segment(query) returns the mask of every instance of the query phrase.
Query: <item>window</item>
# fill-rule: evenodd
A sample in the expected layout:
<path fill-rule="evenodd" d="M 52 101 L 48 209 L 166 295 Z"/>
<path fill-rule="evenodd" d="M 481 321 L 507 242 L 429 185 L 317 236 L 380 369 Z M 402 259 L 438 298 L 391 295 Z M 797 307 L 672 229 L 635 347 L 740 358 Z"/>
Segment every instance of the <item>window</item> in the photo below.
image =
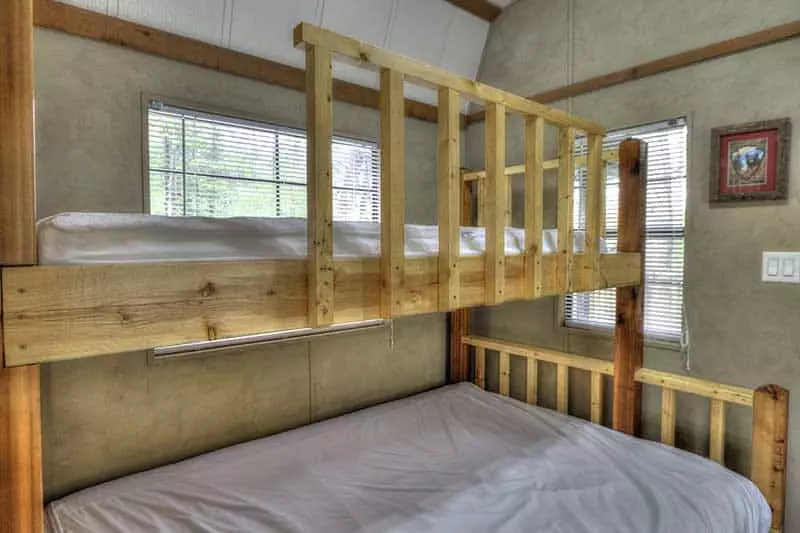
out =
<path fill-rule="evenodd" d="M 682 333 L 683 313 L 683 283 L 687 171 L 687 126 L 684 118 L 611 132 L 606 138 L 603 149 L 615 149 L 624 138 L 633 137 L 648 142 L 646 213 L 644 326 L 646 338 L 672 342 L 679 341 Z M 616 290 L 610 289 L 587 293 L 567 295 L 564 300 L 564 325 L 575 328 L 611 330 L 614 325 Z M 605 236 L 609 252 L 616 252 L 619 181 L 618 165 L 610 162 L 607 167 L 605 218 Z M 576 171 L 575 187 L 574 222 L 576 229 L 585 229 L 585 188 L 586 168 Z M 577 140 L 577 153 L 586 153 L 586 138 Z"/>
<path fill-rule="evenodd" d="M 306 217 L 306 135 L 302 130 L 171 106 L 159 101 L 152 101 L 148 110 L 149 209 L 152 214 L 174 216 L 230 217 L 235 216 L 270 217 Z M 379 151 L 376 144 L 334 136 L 332 147 L 333 169 L 333 207 L 335 220 L 379 222 L 380 178 Z"/>

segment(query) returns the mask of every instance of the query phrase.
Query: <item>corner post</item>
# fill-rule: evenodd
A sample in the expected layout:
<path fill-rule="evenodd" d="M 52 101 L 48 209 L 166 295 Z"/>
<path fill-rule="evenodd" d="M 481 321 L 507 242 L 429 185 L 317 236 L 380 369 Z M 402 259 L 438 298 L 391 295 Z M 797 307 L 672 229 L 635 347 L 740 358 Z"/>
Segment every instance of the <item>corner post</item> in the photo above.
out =
<path fill-rule="evenodd" d="M 468 380 L 470 365 L 470 347 L 463 342 L 463 338 L 470 333 L 471 311 L 467 308 L 458 308 L 448 314 L 449 320 L 449 382 L 454 383 Z M 461 224 L 467 226 L 473 225 L 474 221 L 473 212 L 473 195 L 472 182 L 463 180 L 463 171 L 460 172 L 462 183 L 460 219 Z"/>
<path fill-rule="evenodd" d="M 334 311 L 333 213 L 332 202 L 332 56 L 330 49 L 307 44 L 306 53 L 307 138 L 307 194 L 308 310 L 309 326 L 313 328 L 332 324 Z"/>
<path fill-rule="evenodd" d="M 635 380 L 635 373 L 643 365 L 643 323 L 644 275 L 641 285 L 616 288 L 616 322 L 614 343 L 613 429 L 633 435 L 638 430 L 641 398 L 641 384 Z M 645 232 L 646 144 L 639 140 L 627 139 L 621 143 L 619 150 L 619 170 L 620 174 L 618 252 L 643 253 Z M 642 254 L 641 268 L 644 269 L 644 258 Z"/>
<path fill-rule="evenodd" d="M 16 0 L 0 2 L 0 84 L 0 265 L 31 265 L 36 263 L 36 244 L 34 236 L 35 211 L 33 81 L 33 0 Z M 43 530 L 43 508 L 40 397 L 40 370 L 38 366 L 7 368 L 0 366 L 0 532 L 39 533 Z M 3 357 L 2 330 L 0 326 L 0 361 Z"/>
<path fill-rule="evenodd" d="M 502 303 L 505 299 L 505 229 L 507 193 L 508 181 L 505 176 L 506 136 L 506 107 L 501 104 L 489 102 L 486 107 L 485 146 L 486 172 L 485 185 L 486 198 L 484 207 L 485 211 L 485 301 L 488 306 Z"/>
<path fill-rule="evenodd" d="M 789 392 L 778 385 L 768 385 L 757 388 L 754 395 L 751 469 L 751 480 L 759 487 L 772 511 L 771 531 L 778 533 L 783 531 L 785 515 L 786 479 L 786 455 L 788 447 L 788 426 Z"/>
<path fill-rule="evenodd" d="M 439 286 L 438 309 L 444 311 L 458 308 L 460 303 L 460 279 L 458 262 L 460 253 L 460 195 L 462 182 L 460 168 L 460 115 L 459 94 L 452 89 L 442 86 L 439 90 L 438 123 L 438 204 L 439 250 L 438 268 Z"/>

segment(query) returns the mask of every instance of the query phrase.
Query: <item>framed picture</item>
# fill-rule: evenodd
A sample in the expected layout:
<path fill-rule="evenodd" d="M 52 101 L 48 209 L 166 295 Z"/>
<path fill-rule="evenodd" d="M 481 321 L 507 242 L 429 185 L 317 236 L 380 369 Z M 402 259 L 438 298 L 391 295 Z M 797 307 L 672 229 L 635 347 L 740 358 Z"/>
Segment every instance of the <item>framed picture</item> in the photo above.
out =
<path fill-rule="evenodd" d="M 790 119 L 786 118 L 711 129 L 710 202 L 787 200 L 788 196 L 788 174 L 791 128 Z"/>

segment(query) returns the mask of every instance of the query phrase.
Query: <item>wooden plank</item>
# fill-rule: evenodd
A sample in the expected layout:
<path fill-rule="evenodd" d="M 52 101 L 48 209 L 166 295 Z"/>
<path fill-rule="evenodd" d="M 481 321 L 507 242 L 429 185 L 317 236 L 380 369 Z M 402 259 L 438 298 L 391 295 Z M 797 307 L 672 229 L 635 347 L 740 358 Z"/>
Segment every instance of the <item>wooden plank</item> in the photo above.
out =
<path fill-rule="evenodd" d="M 584 251 L 589 257 L 588 261 L 585 263 L 584 274 L 587 283 L 594 283 L 594 277 L 600 272 L 598 267 L 602 230 L 602 214 L 605 206 L 601 203 L 603 197 L 601 193 L 603 186 L 603 163 L 602 159 L 603 135 L 589 134 L 587 139 L 586 196 L 586 219 Z"/>
<path fill-rule="evenodd" d="M 785 525 L 786 475 L 788 441 L 789 391 L 777 385 L 766 385 L 755 390 L 753 409 L 752 454 L 751 465 L 751 480 L 759 487 L 772 511 L 772 527 L 774 531 L 782 532 Z"/>
<path fill-rule="evenodd" d="M 556 408 L 558 412 L 566 414 L 568 413 L 569 383 L 569 367 L 563 364 L 557 364 L 557 381 L 556 379 L 557 395 Z"/>
<path fill-rule="evenodd" d="M 661 443 L 675 447 L 676 417 L 676 393 L 674 389 L 663 387 L 662 392 L 661 419 Z"/>
<path fill-rule="evenodd" d="M 486 170 L 470 170 L 462 173 L 462 178 L 466 181 L 472 181 L 479 180 L 486 177 Z M 508 176 L 524 174 L 526 169 L 526 164 L 507 166 L 504 170 L 504 174 Z M 603 162 L 614 161 L 618 161 L 618 151 L 614 149 L 603 151 L 602 158 Z M 543 166 L 544 170 L 553 170 L 559 168 L 559 159 L 552 159 L 543 161 Z M 587 155 L 578 155 L 574 157 L 574 167 L 586 166 L 587 162 Z"/>
<path fill-rule="evenodd" d="M 474 382 L 479 388 L 484 389 L 486 388 L 485 375 L 486 358 L 485 349 L 481 347 L 475 347 L 475 363 Z"/>
<path fill-rule="evenodd" d="M 449 313 L 450 363 L 450 382 L 467 381 L 469 373 L 469 346 L 463 343 L 462 338 L 470 333 L 471 311 L 467 308 L 460 308 Z M 472 183 L 461 181 L 461 201 L 460 220 L 461 224 L 467 226 L 472 225 L 473 220 L 472 201 Z"/>
<path fill-rule="evenodd" d="M 333 324 L 333 246 L 332 153 L 332 56 L 330 50 L 318 47 L 308 47 L 306 51 L 307 97 L 307 171 L 308 255 L 308 303 L 309 323 L 313 328 Z"/>
<path fill-rule="evenodd" d="M 629 434 L 634 434 L 638 428 L 641 398 L 641 384 L 636 381 L 635 374 L 643 365 L 643 292 L 640 285 L 616 289 L 616 317 L 614 349 L 614 360 L 615 364 L 613 404 L 613 429 Z M 646 154 L 646 145 L 638 140 L 629 139 L 622 142 L 619 147 L 620 161 L 619 231 L 618 250 L 622 252 L 643 252 L 646 176 L 644 165 Z M 640 265 L 644 268 L 644 259 Z"/>
<path fill-rule="evenodd" d="M 486 0 L 446 0 L 450 3 L 488 22 L 493 22 L 502 12 L 503 10 Z"/>
<path fill-rule="evenodd" d="M 438 209 L 439 241 L 439 311 L 446 311 L 460 307 L 458 290 L 460 286 L 458 266 L 458 258 L 460 254 L 460 206 L 462 202 L 461 175 L 460 166 L 459 95 L 451 89 L 441 87 L 439 95 L 438 152 Z"/>
<path fill-rule="evenodd" d="M 735 38 L 722 41 L 634 66 L 551 90 L 545 91 L 529 97 L 530 99 L 543 103 L 549 103 L 611 87 L 621 84 L 683 68 L 707 61 L 800 37 L 800 19 Z M 476 112 L 467 117 L 467 124 L 483 120 L 483 112 Z"/>
<path fill-rule="evenodd" d="M 591 398 L 590 419 L 593 423 L 602 424 L 603 418 L 604 388 L 604 375 L 596 371 L 590 373 L 590 394 Z"/>
<path fill-rule="evenodd" d="M 558 180 L 557 227 L 558 234 L 557 253 L 565 258 L 565 270 L 560 273 L 564 280 L 564 285 L 569 292 L 572 285 L 571 267 L 574 252 L 573 245 L 573 208 L 574 170 L 574 151 L 576 131 L 572 128 L 561 128 L 559 132 L 559 157 Z"/>
<path fill-rule="evenodd" d="M 37 26 L 64 32 L 68 34 L 189 64 L 302 92 L 305 92 L 305 73 L 303 69 L 221 47 L 147 26 L 76 7 L 53 0 L 36 0 L 35 21 Z M 334 100 L 379 110 L 379 91 L 341 80 L 334 80 L 333 94 Z M 405 113 L 408 117 L 433 123 L 437 122 L 437 111 L 435 106 L 408 99 L 405 102 Z"/>
<path fill-rule="evenodd" d="M 538 403 L 538 360 L 529 357 L 526 361 L 526 401 L 528 404 L 535 405 Z"/>
<path fill-rule="evenodd" d="M 500 104 L 490 103 L 487 107 L 487 119 L 485 131 L 485 159 L 487 163 L 485 210 L 484 214 L 486 251 L 486 302 L 491 305 L 502 303 L 505 299 L 504 277 L 505 265 L 505 229 L 506 189 L 508 182 L 504 177 L 506 146 L 506 107 Z"/>
<path fill-rule="evenodd" d="M 709 458 L 714 461 L 724 466 L 725 448 L 725 439 L 726 417 L 725 402 L 717 398 L 712 398 L 710 406 L 710 435 Z"/>
<path fill-rule="evenodd" d="M 678 391 L 745 406 L 753 406 L 753 393 L 751 389 L 713 382 L 676 374 L 641 368 L 635 372 L 635 381 L 642 383 L 672 389 Z"/>
<path fill-rule="evenodd" d="M 525 98 L 452 73 L 448 71 L 359 41 L 307 23 L 302 23 L 294 29 L 294 46 L 305 45 L 323 46 L 365 68 L 370 65 L 398 70 L 406 75 L 408 81 L 437 89 L 444 87 L 454 89 L 464 98 L 502 105 L 522 114 L 540 116 L 548 121 L 559 125 L 578 128 L 591 133 L 605 133 L 605 129 L 599 124 L 572 116 L 563 111 L 534 102 Z"/>
<path fill-rule="evenodd" d="M 381 73 L 381 140 L 380 144 L 381 156 L 381 268 L 382 280 L 381 314 L 383 318 L 388 319 L 400 312 L 402 301 L 400 294 L 405 277 L 405 128 L 403 110 L 403 96 L 404 86 L 402 74 L 384 68 Z"/>
<path fill-rule="evenodd" d="M 524 185 L 525 197 L 524 207 L 525 251 L 525 273 L 526 295 L 531 298 L 535 298 L 541 295 L 542 287 L 542 248 L 544 200 L 544 120 L 540 117 L 528 117 L 525 121 L 525 165 Z"/>
<path fill-rule="evenodd" d="M 508 352 L 499 352 L 499 391 L 500 395 L 509 396 L 510 392 L 510 356 Z"/>
<path fill-rule="evenodd" d="M 133 264 L 22 267 L 3 270 L 4 317 L 7 365 L 15 366 L 145 349 L 161 346 L 308 327 L 307 259 L 288 259 L 234 262 Z M 337 323 L 380 318 L 380 262 L 378 258 L 335 261 L 334 312 Z M 402 294 L 401 315 L 433 313 L 438 311 L 438 257 L 406 258 L 406 279 Z M 483 256 L 459 257 L 461 304 L 470 308 L 485 304 L 485 261 Z M 603 288 L 624 283 L 638 283 L 640 279 L 639 257 L 635 254 L 603 254 L 601 258 Z M 519 256 L 509 256 L 506 266 L 506 283 L 509 299 L 523 299 L 523 259 Z M 560 288 L 555 277 L 557 258 L 553 253 L 543 256 L 543 296 L 559 294 Z M 577 259 L 573 268 L 582 268 Z"/>
<path fill-rule="evenodd" d="M 506 179 L 506 198 L 505 221 L 505 227 L 512 227 L 513 225 L 512 211 L 513 207 L 513 184 L 511 179 Z"/>
<path fill-rule="evenodd" d="M 486 180 L 481 180 L 477 182 L 476 189 L 476 226 L 485 226 L 486 200 Z"/>

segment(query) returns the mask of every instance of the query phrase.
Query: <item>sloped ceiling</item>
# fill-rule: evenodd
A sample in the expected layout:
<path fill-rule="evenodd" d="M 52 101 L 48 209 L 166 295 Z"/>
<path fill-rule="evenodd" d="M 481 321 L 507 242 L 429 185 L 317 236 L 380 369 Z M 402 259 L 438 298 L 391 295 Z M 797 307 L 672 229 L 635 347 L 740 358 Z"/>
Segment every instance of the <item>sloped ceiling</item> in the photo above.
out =
<path fill-rule="evenodd" d="M 489 23 L 454 6 L 444 0 L 60 0 L 66 3 L 268 59 L 299 67 L 304 66 L 304 54 L 292 46 L 292 28 L 300 22 L 310 22 L 446 69 L 472 79 L 476 78 L 488 32 Z M 378 78 L 376 73 L 338 62 L 334 68 L 335 77 L 370 87 L 377 87 Z M 434 91 L 406 84 L 406 97 L 430 103 L 436 103 Z M 490 0 L 501 8 L 514 0 Z"/>

